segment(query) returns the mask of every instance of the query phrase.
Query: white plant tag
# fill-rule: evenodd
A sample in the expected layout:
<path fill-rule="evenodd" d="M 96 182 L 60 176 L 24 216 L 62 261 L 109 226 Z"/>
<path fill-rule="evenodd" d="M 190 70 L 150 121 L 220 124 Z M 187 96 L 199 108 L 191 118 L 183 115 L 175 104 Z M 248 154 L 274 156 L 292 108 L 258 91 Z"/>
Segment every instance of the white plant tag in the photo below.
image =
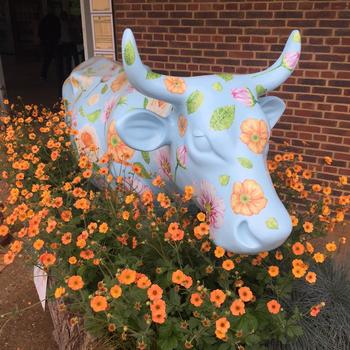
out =
<path fill-rule="evenodd" d="M 41 268 L 37 266 L 34 266 L 33 274 L 34 278 L 34 282 L 43 310 L 45 311 L 46 298 L 47 286 L 47 282 L 48 276 L 46 272 Z"/>

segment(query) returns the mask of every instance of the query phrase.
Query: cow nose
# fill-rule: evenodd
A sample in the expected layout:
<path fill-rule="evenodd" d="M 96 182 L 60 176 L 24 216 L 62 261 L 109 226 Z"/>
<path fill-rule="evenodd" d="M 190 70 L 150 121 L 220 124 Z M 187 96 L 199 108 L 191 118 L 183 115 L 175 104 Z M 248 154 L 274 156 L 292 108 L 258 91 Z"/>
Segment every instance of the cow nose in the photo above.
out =
<path fill-rule="evenodd" d="M 241 247 L 241 249 L 245 249 L 245 253 L 255 253 L 259 251 L 260 249 L 261 244 L 254 233 L 250 230 L 249 226 L 246 220 L 244 220 L 238 225 L 236 230 L 235 232 L 236 240 L 240 243 Z"/>

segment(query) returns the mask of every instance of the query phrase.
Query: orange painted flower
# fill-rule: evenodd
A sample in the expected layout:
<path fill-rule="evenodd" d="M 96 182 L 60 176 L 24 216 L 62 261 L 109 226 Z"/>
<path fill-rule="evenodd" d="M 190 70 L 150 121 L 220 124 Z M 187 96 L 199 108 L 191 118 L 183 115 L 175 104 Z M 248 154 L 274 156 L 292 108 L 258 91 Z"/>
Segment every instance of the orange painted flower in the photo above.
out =
<path fill-rule="evenodd" d="M 297 242 L 293 244 L 292 249 L 293 253 L 296 255 L 301 255 L 305 252 L 305 248 L 303 244 L 299 242 Z"/>
<path fill-rule="evenodd" d="M 122 295 L 122 290 L 120 286 L 118 285 L 114 285 L 110 290 L 110 294 L 113 298 L 117 299 L 118 298 Z"/>
<path fill-rule="evenodd" d="M 170 93 L 179 94 L 183 94 L 186 90 L 186 84 L 184 79 L 177 77 L 176 77 L 169 76 L 165 78 L 165 84 L 166 88 Z"/>
<path fill-rule="evenodd" d="M 156 284 L 152 284 L 150 288 L 148 288 L 147 293 L 148 297 L 151 301 L 155 301 L 161 299 L 163 294 L 163 289 Z"/>
<path fill-rule="evenodd" d="M 223 269 L 225 269 L 227 271 L 232 271 L 230 270 L 234 269 L 235 266 L 232 260 L 228 259 L 222 262 L 222 264 Z"/>
<path fill-rule="evenodd" d="M 83 288 L 84 284 L 82 277 L 77 275 L 74 275 L 70 277 L 67 282 L 69 288 L 76 291 L 77 290 L 81 290 L 79 289 Z"/>
<path fill-rule="evenodd" d="M 107 309 L 108 305 L 106 297 L 102 296 L 94 296 L 90 301 L 90 305 L 93 310 L 93 311 L 98 312 L 104 311 Z"/>
<path fill-rule="evenodd" d="M 232 315 L 237 316 L 239 316 L 245 314 L 245 306 L 244 302 L 240 299 L 237 299 L 233 301 L 230 307 L 230 312 L 231 310 Z"/>
<path fill-rule="evenodd" d="M 244 180 L 244 183 L 236 182 L 233 187 L 233 191 L 231 197 L 231 206 L 234 213 L 249 216 L 258 214 L 261 210 L 265 208 L 267 201 L 261 188 L 259 184 L 254 180 Z"/>
<path fill-rule="evenodd" d="M 268 271 L 268 272 L 271 277 L 275 277 L 279 275 L 279 267 L 277 266 L 269 266 Z"/>
<path fill-rule="evenodd" d="M 226 296 L 224 292 L 222 290 L 216 289 L 217 290 L 213 290 L 210 294 L 210 300 L 216 307 L 220 307 L 224 302 L 226 300 Z"/>
<path fill-rule="evenodd" d="M 135 271 L 131 269 L 124 269 L 117 277 L 120 283 L 122 284 L 129 285 L 136 281 L 136 277 L 136 271 Z"/>
<path fill-rule="evenodd" d="M 262 153 L 267 143 L 269 135 L 268 130 L 267 124 L 264 120 L 260 120 L 251 118 L 248 118 L 242 122 L 240 127 L 241 131 L 240 140 L 245 143 L 252 152 L 257 153 Z"/>
<path fill-rule="evenodd" d="M 185 277 L 185 274 L 180 270 L 178 270 L 172 273 L 172 282 L 176 284 L 180 284 L 184 281 Z"/>
<path fill-rule="evenodd" d="M 197 307 L 201 306 L 203 302 L 203 300 L 200 294 L 198 293 L 193 293 L 191 296 L 190 300 L 191 304 Z"/>
<path fill-rule="evenodd" d="M 248 287 L 240 287 L 238 291 L 239 296 L 242 301 L 247 302 L 251 301 L 253 297 L 253 294 L 250 288 Z"/>
<path fill-rule="evenodd" d="M 187 129 L 188 121 L 187 123 L 187 118 L 185 116 L 181 115 L 178 119 L 178 126 L 179 134 L 182 138 L 185 134 Z"/>
<path fill-rule="evenodd" d="M 280 312 L 281 306 L 278 302 L 279 301 L 277 301 L 273 299 L 268 302 L 267 303 L 267 307 L 269 312 L 273 314 L 278 314 Z"/>
<path fill-rule="evenodd" d="M 303 224 L 304 231 L 307 233 L 309 233 L 313 232 L 313 230 L 314 228 L 312 223 L 307 221 Z"/>
<path fill-rule="evenodd" d="M 125 72 L 121 72 L 123 73 L 117 75 L 117 76 L 113 81 L 111 85 L 111 90 L 114 92 L 116 92 L 122 89 L 128 82 L 127 77 Z"/>

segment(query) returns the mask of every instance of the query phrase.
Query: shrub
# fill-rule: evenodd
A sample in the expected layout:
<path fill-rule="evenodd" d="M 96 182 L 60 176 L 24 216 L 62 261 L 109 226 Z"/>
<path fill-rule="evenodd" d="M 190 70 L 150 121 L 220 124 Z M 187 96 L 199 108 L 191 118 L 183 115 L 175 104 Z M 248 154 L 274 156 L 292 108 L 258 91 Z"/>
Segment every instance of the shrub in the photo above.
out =
<path fill-rule="evenodd" d="M 109 337 L 117 349 L 232 349 L 259 349 L 272 340 L 285 343 L 303 335 L 303 320 L 313 317 L 315 324 L 328 304 L 322 293 L 316 293 L 309 303 L 291 303 L 294 282 L 317 292 L 320 277 L 314 265 L 329 260 L 339 244 L 345 243 L 345 237 L 338 242 L 329 242 L 317 251 L 311 241 L 333 229 L 335 224 L 343 222 L 345 212 L 349 209 L 349 195 L 331 199 L 331 187 L 311 182 L 312 172 L 302 167 L 302 157 L 290 152 L 276 157 L 268 163 L 277 189 L 288 205 L 294 228 L 290 239 L 277 250 L 252 256 L 239 255 L 225 251 L 211 242 L 206 213 L 193 210 L 192 198 L 196 195 L 195 189 L 188 185 L 183 194 L 165 193 L 163 180 L 155 174 L 153 184 L 159 189 L 158 194 L 147 190 L 141 193 L 125 185 L 125 177 L 133 176 L 130 167 L 124 168 L 116 179 L 111 174 L 112 164 L 107 154 L 93 164 L 85 154 L 78 155 L 69 138 L 77 133 L 66 124 L 64 110 L 55 112 L 28 104 L 22 110 L 12 104 L 2 116 L 1 146 L 6 158 L 1 176 L 9 183 L 10 189 L 6 207 L 4 211 L 5 221 L 0 227 L 0 236 L 10 232 L 14 240 L 4 258 L 6 264 L 11 263 L 19 252 L 28 253 L 33 264 L 39 263 L 51 276 L 54 286 L 48 295 L 61 301 L 62 310 L 68 308 L 84 319 L 85 327 L 96 337 Z M 302 200 L 305 210 L 300 214 L 295 203 Z M 338 185 L 342 186 L 348 179 L 341 177 Z M 97 181 L 103 190 L 93 186 Z"/>

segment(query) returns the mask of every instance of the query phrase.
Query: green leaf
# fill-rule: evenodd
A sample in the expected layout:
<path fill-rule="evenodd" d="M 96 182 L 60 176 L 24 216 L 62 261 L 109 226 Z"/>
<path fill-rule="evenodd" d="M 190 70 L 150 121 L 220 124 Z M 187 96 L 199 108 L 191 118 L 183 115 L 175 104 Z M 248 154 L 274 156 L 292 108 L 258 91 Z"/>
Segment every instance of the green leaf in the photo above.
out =
<path fill-rule="evenodd" d="M 151 71 L 148 71 L 146 77 L 146 79 L 151 80 L 153 79 L 157 79 L 161 77 L 161 74 Z"/>
<path fill-rule="evenodd" d="M 149 152 L 143 151 L 141 151 L 142 156 L 145 162 L 148 164 L 150 163 L 150 157 Z"/>
<path fill-rule="evenodd" d="M 218 347 L 218 350 L 228 350 L 232 349 L 231 344 L 224 342 Z"/>
<path fill-rule="evenodd" d="M 278 223 L 276 219 L 277 218 L 271 217 L 269 219 L 265 221 L 266 226 L 270 229 L 278 229 L 279 227 Z"/>
<path fill-rule="evenodd" d="M 222 186 L 224 186 L 228 185 L 230 178 L 230 176 L 228 175 L 220 175 L 219 177 L 219 181 Z"/>
<path fill-rule="evenodd" d="M 132 65 L 135 61 L 135 52 L 132 44 L 130 40 L 126 43 L 124 50 L 124 55 L 125 61 L 127 65 Z"/>
<path fill-rule="evenodd" d="M 108 85 L 106 84 L 105 83 L 101 90 L 101 94 L 103 94 L 107 92 L 108 90 Z"/>
<path fill-rule="evenodd" d="M 91 122 L 95 122 L 100 116 L 101 112 L 101 109 L 99 109 L 95 111 L 86 115 L 87 119 Z"/>
<path fill-rule="evenodd" d="M 232 80 L 233 78 L 233 74 L 225 73 L 221 73 L 216 75 L 218 75 L 218 76 L 227 82 L 228 81 Z"/>
<path fill-rule="evenodd" d="M 177 337 L 178 336 L 174 335 L 170 337 L 163 337 L 158 340 L 158 344 L 157 344 L 160 350 L 171 350 L 176 349 L 178 345 Z"/>
<path fill-rule="evenodd" d="M 146 179 L 150 179 L 151 177 L 151 176 L 145 168 L 142 163 L 138 162 L 135 162 L 134 165 L 140 166 L 141 170 L 141 173 L 139 174 L 138 175 Z"/>
<path fill-rule="evenodd" d="M 212 84 L 212 88 L 217 91 L 219 91 L 219 92 L 223 90 L 223 87 L 221 83 L 220 82 L 216 82 Z"/>
<path fill-rule="evenodd" d="M 145 109 L 148 103 L 148 100 L 145 96 L 143 106 Z"/>
<path fill-rule="evenodd" d="M 198 109 L 202 104 L 204 100 L 204 96 L 203 93 L 197 90 L 196 90 L 189 96 L 186 102 L 187 106 L 187 110 L 188 114 L 191 114 L 197 111 Z"/>
<path fill-rule="evenodd" d="M 256 85 L 256 92 L 258 96 L 261 96 L 265 94 L 267 90 L 263 85 Z"/>
<path fill-rule="evenodd" d="M 294 33 L 293 36 L 293 41 L 296 42 L 301 42 L 301 39 L 300 32 L 298 31 Z"/>
<path fill-rule="evenodd" d="M 119 100 L 117 104 L 117 106 L 126 104 L 127 100 L 127 97 L 126 96 L 122 96 Z"/>
<path fill-rule="evenodd" d="M 253 164 L 252 163 L 248 158 L 243 157 L 239 157 L 237 158 L 240 164 L 245 168 L 249 169 L 253 168 Z"/>
<path fill-rule="evenodd" d="M 213 113 L 210 122 L 210 126 L 213 130 L 220 131 L 230 128 L 234 120 L 235 108 L 235 106 L 231 105 L 233 106 L 228 106 L 217 108 Z"/>

